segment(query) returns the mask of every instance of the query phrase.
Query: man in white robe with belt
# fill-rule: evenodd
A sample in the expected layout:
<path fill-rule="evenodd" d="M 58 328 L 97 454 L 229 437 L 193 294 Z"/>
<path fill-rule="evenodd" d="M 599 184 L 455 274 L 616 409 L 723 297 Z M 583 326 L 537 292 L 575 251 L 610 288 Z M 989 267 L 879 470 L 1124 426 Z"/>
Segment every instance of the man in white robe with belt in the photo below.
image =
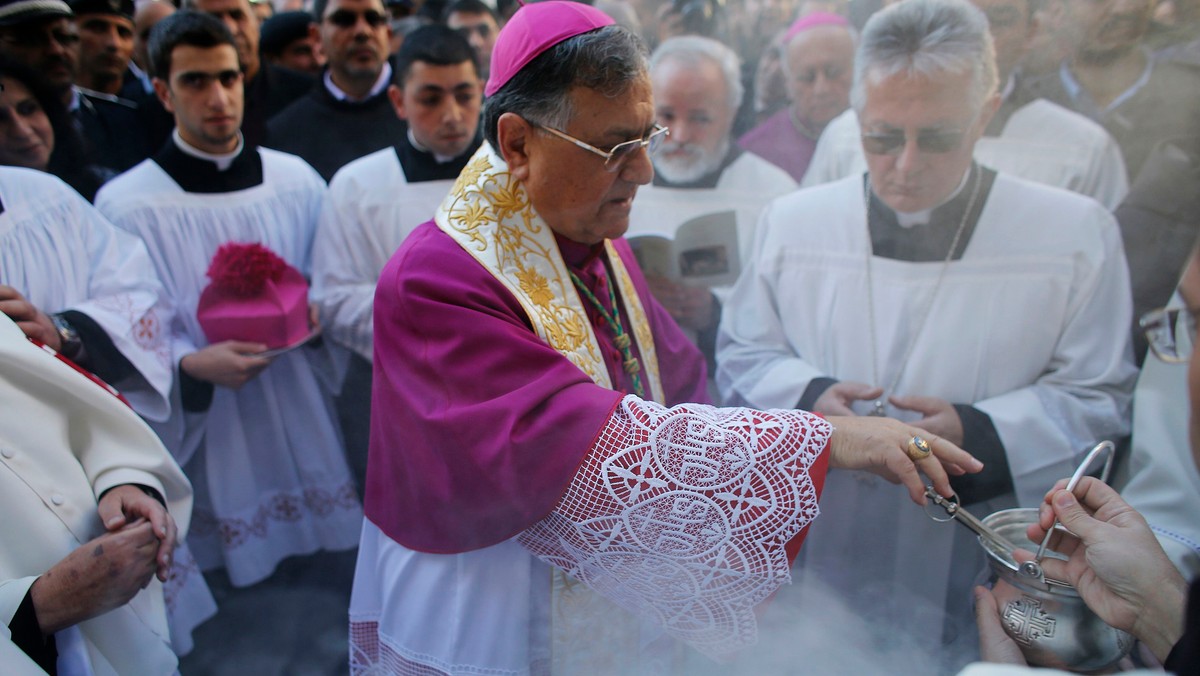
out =
<path fill-rule="evenodd" d="M 988 18 L 995 49 L 1002 103 L 975 147 L 975 159 L 985 166 L 1029 180 L 1066 189 L 1092 197 L 1113 211 L 1129 191 L 1129 178 L 1119 146 L 1103 127 L 1084 116 L 1033 94 L 1021 78 L 1020 64 L 1036 31 L 1030 0 L 972 0 Z M 865 172 L 867 166 L 859 139 L 859 120 L 853 106 L 829 124 L 820 138 L 809 169 L 802 183 L 806 187 Z"/>
<path fill-rule="evenodd" d="M 760 224 L 755 257 L 731 295 L 718 340 L 718 384 L 726 402 L 763 408 L 800 407 L 828 415 L 877 414 L 897 417 L 958 443 L 986 463 L 984 473 L 954 483 L 961 502 L 980 515 L 1003 506 L 1035 506 L 1053 481 L 1068 474 L 1094 443 L 1128 434 L 1130 395 L 1135 374 L 1126 332 L 1131 300 L 1119 233 L 1111 214 L 1094 200 L 992 171 L 972 161 L 972 150 L 998 105 L 994 59 L 985 15 L 962 0 L 906 0 L 875 15 L 866 26 L 856 59 L 852 103 L 858 112 L 869 172 L 792 194 L 769 205 Z M 950 611 L 969 611 L 969 581 L 977 570 L 979 549 L 955 526 L 933 522 L 860 473 L 834 472 L 821 507 L 834 517 L 814 525 L 804 564 L 805 576 L 825 581 L 888 622 L 911 622 L 925 603 L 938 612 L 949 594 Z M 955 535 L 962 535 L 962 552 L 951 551 Z"/>

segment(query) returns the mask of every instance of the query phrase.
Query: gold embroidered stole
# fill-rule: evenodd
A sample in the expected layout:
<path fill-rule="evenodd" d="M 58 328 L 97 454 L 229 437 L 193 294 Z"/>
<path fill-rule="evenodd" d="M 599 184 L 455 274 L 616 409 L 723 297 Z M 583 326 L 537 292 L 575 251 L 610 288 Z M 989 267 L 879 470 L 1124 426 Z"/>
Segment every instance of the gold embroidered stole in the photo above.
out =
<path fill-rule="evenodd" d="M 534 210 L 521 183 L 511 175 L 504 160 L 485 142 L 471 159 L 436 212 L 435 223 L 499 280 L 518 299 L 539 337 L 586 373 L 597 384 L 611 390 L 613 386 L 582 302 L 573 285 L 551 229 Z M 661 404 L 664 400 L 654 342 L 645 311 L 631 279 L 611 241 L 604 242 L 617 288 L 644 366 L 648 397 Z"/>

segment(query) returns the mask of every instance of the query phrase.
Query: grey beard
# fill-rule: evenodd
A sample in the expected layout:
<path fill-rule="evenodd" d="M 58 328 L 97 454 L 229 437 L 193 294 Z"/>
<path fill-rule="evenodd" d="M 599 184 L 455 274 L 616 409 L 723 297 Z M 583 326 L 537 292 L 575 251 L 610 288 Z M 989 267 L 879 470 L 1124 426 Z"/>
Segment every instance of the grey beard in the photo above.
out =
<path fill-rule="evenodd" d="M 687 183 L 695 181 L 718 168 L 728 153 L 730 146 L 730 138 L 726 136 L 714 152 L 701 151 L 699 157 L 686 164 L 669 159 L 664 155 L 660 155 L 654 158 L 654 168 L 670 183 Z"/>

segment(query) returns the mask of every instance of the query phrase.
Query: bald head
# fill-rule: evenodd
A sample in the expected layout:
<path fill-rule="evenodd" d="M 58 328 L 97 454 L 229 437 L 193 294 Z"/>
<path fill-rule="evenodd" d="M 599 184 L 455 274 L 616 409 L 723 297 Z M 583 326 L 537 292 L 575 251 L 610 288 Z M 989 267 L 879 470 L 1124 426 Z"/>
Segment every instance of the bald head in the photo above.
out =
<path fill-rule="evenodd" d="M 782 63 L 785 83 L 795 119 L 814 135 L 818 135 L 830 121 L 849 107 L 849 95 L 852 79 L 855 44 L 855 36 L 850 26 L 825 23 L 791 31 L 782 48 Z"/>

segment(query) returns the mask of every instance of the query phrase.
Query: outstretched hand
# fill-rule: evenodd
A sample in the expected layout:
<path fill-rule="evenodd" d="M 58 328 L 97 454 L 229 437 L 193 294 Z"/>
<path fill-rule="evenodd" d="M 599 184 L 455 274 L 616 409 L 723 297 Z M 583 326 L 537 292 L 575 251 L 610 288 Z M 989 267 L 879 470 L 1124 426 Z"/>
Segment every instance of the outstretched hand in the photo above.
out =
<path fill-rule="evenodd" d="M 948 476 L 979 472 L 984 464 L 957 446 L 925 431 L 893 419 L 867 416 L 828 418 L 835 428 L 830 443 L 830 466 L 836 468 L 866 470 L 879 475 L 893 483 L 904 484 L 915 504 L 926 505 L 925 483 L 920 474 L 925 474 L 939 494 L 948 497 L 954 494 Z M 906 451 L 909 441 L 915 436 L 920 436 L 930 443 L 932 454 L 921 460 L 911 459 Z"/>

